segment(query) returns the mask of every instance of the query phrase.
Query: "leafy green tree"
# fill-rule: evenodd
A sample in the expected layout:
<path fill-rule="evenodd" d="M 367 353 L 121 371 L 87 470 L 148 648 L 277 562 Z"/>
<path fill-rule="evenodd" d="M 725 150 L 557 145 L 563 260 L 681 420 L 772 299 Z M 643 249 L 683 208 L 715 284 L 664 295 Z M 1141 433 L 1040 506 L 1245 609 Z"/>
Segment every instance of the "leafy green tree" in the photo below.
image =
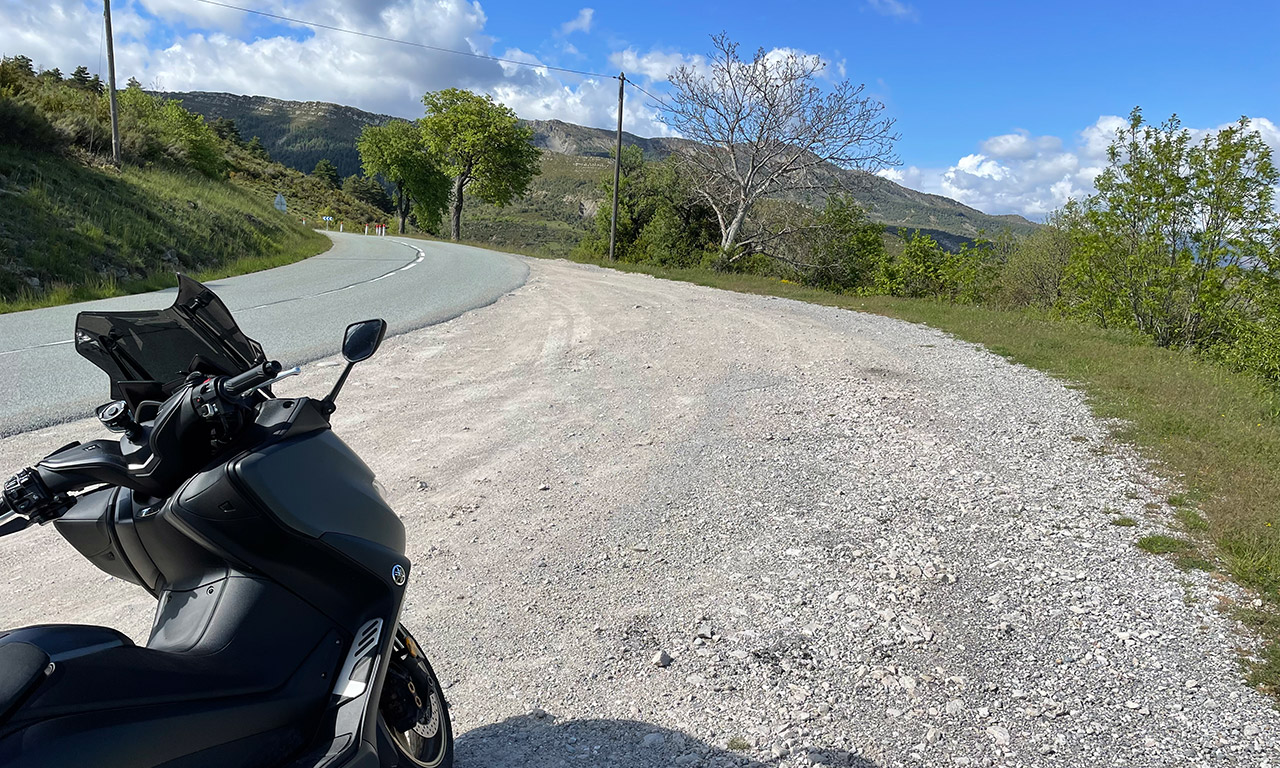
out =
<path fill-rule="evenodd" d="M 486 97 L 464 90 L 451 88 L 423 95 L 426 114 L 420 123 L 424 146 L 444 174 L 452 178 L 450 237 L 455 241 L 460 239 L 464 193 L 469 191 L 483 201 L 500 206 L 525 193 L 539 171 L 540 151 L 533 143 L 533 130 L 520 124 L 512 110 Z"/>
<path fill-rule="evenodd" d="M 899 232 L 905 242 L 902 251 L 893 259 L 886 259 L 875 281 L 876 291 L 892 295 L 918 298 L 939 296 L 945 287 L 944 271 L 947 254 L 934 238 L 917 230 L 909 234 L 905 231 Z"/>
<path fill-rule="evenodd" d="M 1280 261 L 1276 243 L 1280 222 L 1272 201 L 1280 176 L 1268 147 L 1246 118 L 1195 143 L 1175 116 L 1159 126 L 1146 124 L 1138 108 L 1107 152 L 1109 165 L 1095 181 L 1097 193 L 1086 201 L 1070 270 L 1070 286 L 1078 296 L 1076 311 L 1106 325 L 1132 326 L 1162 346 L 1209 348 L 1231 343 L 1244 329 L 1256 326 L 1260 301 L 1278 294 L 1272 287 Z"/>
<path fill-rule="evenodd" d="M 387 213 L 392 213 L 394 209 L 391 199 L 384 188 L 373 178 L 353 174 L 345 179 L 342 186 L 343 191 L 352 197 Z"/>
<path fill-rule="evenodd" d="M 63 79 L 60 69 L 55 67 L 47 70 L 42 70 L 37 77 L 42 80 L 54 83 L 60 83 Z"/>
<path fill-rule="evenodd" d="M 869 220 L 865 210 L 849 196 L 833 194 L 806 229 L 807 236 L 801 239 L 802 247 L 808 253 L 802 269 L 802 277 L 806 283 L 830 290 L 863 290 L 873 287 L 877 272 L 882 269 L 886 256 L 883 236 L 884 226 Z"/>
<path fill-rule="evenodd" d="M 959 251 L 944 251 L 940 275 L 941 281 L 937 296 L 952 302 L 970 304 L 986 302 L 994 293 L 996 282 L 1002 269 L 1006 264 L 1017 243 L 1013 235 L 1006 230 L 1000 233 L 994 240 L 988 239 L 980 233 L 977 239 L 961 243 Z"/>
<path fill-rule="evenodd" d="M 312 175 L 322 181 L 331 188 L 335 189 L 339 189 L 341 185 L 340 177 L 336 166 L 326 158 L 323 158 L 318 161 L 313 170 Z"/>
<path fill-rule="evenodd" d="M 366 175 L 379 175 L 394 187 L 393 202 L 399 225 L 399 232 L 404 233 L 408 215 L 412 210 L 420 227 L 434 230 L 448 204 L 449 180 L 437 167 L 424 147 L 422 131 L 412 122 L 395 120 L 382 126 L 366 126 L 356 143 Z"/>
<path fill-rule="evenodd" d="M 618 260 L 684 267 L 698 265 L 718 236 L 714 212 L 694 193 L 690 181 L 672 158 L 657 162 L 646 162 L 639 147 L 625 144 L 622 154 L 619 187 L 619 204 L 615 256 Z M 585 239 L 581 247 L 582 252 L 592 255 L 607 254 L 612 213 L 612 171 L 601 182 L 602 204 L 596 211 L 593 234 Z"/>

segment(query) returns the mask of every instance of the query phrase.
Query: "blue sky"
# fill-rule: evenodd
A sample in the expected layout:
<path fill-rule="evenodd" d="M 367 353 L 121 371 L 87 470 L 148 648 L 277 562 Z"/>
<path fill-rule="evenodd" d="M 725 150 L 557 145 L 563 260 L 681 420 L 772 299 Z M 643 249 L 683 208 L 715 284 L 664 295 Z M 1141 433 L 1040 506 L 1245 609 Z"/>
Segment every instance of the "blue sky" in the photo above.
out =
<path fill-rule="evenodd" d="M 952 197 L 989 212 L 1041 216 L 1071 197 L 1087 193 L 1112 130 L 1134 105 L 1158 121 L 1175 111 L 1189 128 L 1208 131 L 1247 114 L 1271 144 L 1280 150 L 1280 2 L 934 2 L 927 0 L 850 0 L 846 2 L 678 2 L 663 0 L 624 4 L 445 0 L 230 0 L 231 4 L 447 47 L 609 74 L 625 68 L 629 76 L 661 89 L 663 72 L 708 52 L 710 35 L 723 30 L 746 48 L 786 48 L 824 57 L 831 73 L 864 83 L 898 122 L 901 166 L 885 174 L 911 187 Z M 171 90 L 202 89 L 338 102 L 408 117 L 420 116 L 423 91 L 455 85 L 491 93 L 531 119 L 553 117 L 603 127 L 612 126 L 616 85 L 610 81 L 498 65 L 273 21 L 189 0 L 114 0 L 119 75 Z M 16 23 L 0 26 L 0 52 L 30 54 L 41 66 L 71 67 L 101 62 L 100 2 L 84 0 L 0 0 L 0 15 Z M 626 127 L 645 136 L 664 132 L 646 99 L 630 92 Z"/>

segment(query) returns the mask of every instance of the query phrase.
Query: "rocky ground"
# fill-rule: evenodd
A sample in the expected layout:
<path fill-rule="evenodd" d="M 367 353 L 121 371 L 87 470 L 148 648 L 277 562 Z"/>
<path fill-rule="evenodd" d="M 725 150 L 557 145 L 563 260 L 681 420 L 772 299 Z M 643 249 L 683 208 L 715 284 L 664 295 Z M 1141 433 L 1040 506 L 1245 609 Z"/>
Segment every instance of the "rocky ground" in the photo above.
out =
<path fill-rule="evenodd" d="M 930 329 L 877 317 L 559 263 L 533 261 L 529 283 L 492 307 L 388 341 L 376 360 L 357 369 L 341 400 L 335 426 L 376 469 L 405 520 L 415 567 L 405 620 L 434 658 L 452 704 L 460 766 L 1098 766 L 1280 766 L 1280 713 L 1240 679 L 1238 649 L 1250 644 L 1223 608 L 1248 597 L 1202 571 L 1183 572 L 1133 545 L 1170 522 L 1169 487 L 1089 413 L 1081 396 L 1061 383 Z M 0 625 L 56 620 L 108 623 L 145 638 L 151 599 L 85 565 L 48 529 L 0 540 L 0 576 L 12 596 L 0 606 Z M 0 440 L 0 473 L 6 474 L 61 443 L 97 431 L 83 422 Z M 325 391 L 334 370 L 321 365 L 291 382 L 289 395 Z M 1111 524 L 1121 514 L 1138 520 L 1136 528 Z"/>

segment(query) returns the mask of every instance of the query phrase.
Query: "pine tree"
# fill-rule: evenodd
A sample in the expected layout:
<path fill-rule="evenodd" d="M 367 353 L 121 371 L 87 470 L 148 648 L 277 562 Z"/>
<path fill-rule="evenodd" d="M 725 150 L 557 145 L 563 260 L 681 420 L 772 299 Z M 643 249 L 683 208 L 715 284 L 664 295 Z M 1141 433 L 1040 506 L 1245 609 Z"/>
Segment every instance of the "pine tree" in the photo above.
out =
<path fill-rule="evenodd" d="M 336 166 L 326 158 L 322 158 L 316 165 L 312 173 L 313 176 L 320 179 L 332 188 L 336 189 L 340 188 L 340 178 Z"/>
<path fill-rule="evenodd" d="M 81 65 L 76 67 L 69 80 L 69 84 L 80 90 L 90 90 L 92 81 L 90 74 L 86 66 Z"/>

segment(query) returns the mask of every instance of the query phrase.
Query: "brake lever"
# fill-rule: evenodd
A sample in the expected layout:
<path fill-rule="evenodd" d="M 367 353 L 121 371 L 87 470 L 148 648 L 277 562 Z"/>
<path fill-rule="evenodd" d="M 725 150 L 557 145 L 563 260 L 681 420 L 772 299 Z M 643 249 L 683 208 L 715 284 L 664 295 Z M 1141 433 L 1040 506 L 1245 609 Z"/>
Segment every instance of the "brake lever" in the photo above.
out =
<path fill-rule="evenodd" d="M 19 532 L 28 527 L 32 521 L 14 512 L 10 511 L 0 515 L 0 537 Z"/>

